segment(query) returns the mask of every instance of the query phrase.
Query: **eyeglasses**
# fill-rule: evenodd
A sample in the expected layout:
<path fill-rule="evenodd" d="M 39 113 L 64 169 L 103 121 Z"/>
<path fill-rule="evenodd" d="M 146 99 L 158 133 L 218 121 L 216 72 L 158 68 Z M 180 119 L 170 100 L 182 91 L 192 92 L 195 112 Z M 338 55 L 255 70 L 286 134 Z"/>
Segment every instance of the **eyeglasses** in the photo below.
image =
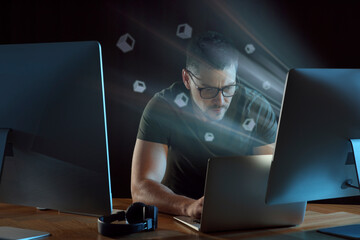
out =
<path fill-rule="evenodd" d="M 222 94 L 225 97 L 230 97 L 234 96 L 239 87 L 240 86 L 236 84 L 232 85 L 229 85 L 222 88 L 210 87 L 208 87 L 202 88 L 197 85 L 194 80 L 193 77 L 199 80 L 202 80 L 197 77 L 190 71 L 186 69 L 186 70 L 189 74 L 191 79 L 199 91 L 200 95 L 203 99 L 208 99 L 215 98 L 218 94 L 220 90 Z"/>

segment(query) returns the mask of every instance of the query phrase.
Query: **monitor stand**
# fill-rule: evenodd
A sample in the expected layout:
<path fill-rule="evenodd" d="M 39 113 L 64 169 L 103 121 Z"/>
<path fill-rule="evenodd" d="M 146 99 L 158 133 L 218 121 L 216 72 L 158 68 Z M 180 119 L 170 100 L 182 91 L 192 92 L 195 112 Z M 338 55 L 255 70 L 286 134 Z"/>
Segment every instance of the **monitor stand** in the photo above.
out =
<path fill-rule="evenodd" d="M 354 186 L 350 184 L 347 185 L 350 187 L 352 187 L 360 190 L 360 182 L 359 178 L 360 174 L 360 139 L 350 139 L 351 144 L 354 156 L 356 173 L 357 178 L 357 182 L 358 186 Z"/>
<path fill-rule="evenodd" d="M 11 129 L 6 129 L 2 128 L 1 130 L 0 128 L 0 183 L 1 181 L 1 176 L 2 172 L 3 164 L 5 157 L 5 153 L 7 141 L 8 134 L 10 130 Z"/>
<path fill-rule="evenodd" d="M 360 239 L 360 224 L 354 224 L 352 225 L 347 225 L 343 226 L 335 227 L 320 229 L 317 231 L 319 232 L 332 235 L 349 239 Z M 351 144 L 354 156 L 357 179 L 358 186 L 352 185 L 352 181 L 348 179 L 344 182 L 342 187 L 350 187 L 355 188 L 360 190 L 360 184 L 359 180 L 360 172 L 360 139 L 350 139 Z"/>
<path fill-rule="evenodd" d="M 27 229 L 17 228 L 5 226 L 0 226 L 0 239 L 33 239 L 45 237 L 50 235 L 49 233 Z M 2 128 L 1 130 L 0 128 L 0 183 L 1 185 L 1 180 L 2 170 L 4 162 L 5 156 L 8 155 L 6 145 L 7 147 L 7 140 L 10 129 L 6 129 Z"/>

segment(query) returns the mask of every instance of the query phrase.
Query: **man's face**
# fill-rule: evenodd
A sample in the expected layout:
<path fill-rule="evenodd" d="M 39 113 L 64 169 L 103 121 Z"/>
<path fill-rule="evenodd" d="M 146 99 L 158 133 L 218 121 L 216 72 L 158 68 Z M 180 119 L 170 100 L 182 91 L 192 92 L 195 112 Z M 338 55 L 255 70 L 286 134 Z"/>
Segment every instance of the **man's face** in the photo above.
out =
<path fill-rule="evenodd" d="M 234 64 L 228 66 L 221 70 L 217 69 L 209 68 L 200 65 L 198 71 L 193 72 L 194 75 L 188 72 L 189 84 L 191 94 L 193 101 L 195 104 L 195 112 L 200 118 L 214 121 L 218 121 L 222 120 L 232 100 L 232 97 L 224 97 L 221 91 L 214 97 L 209 99 L 205 99 L 201 97 L 200 93 L 199 88 L 209 88 L 207 87 L 221 88 L 232 85 L 236 85 L 236 70 Z"/>

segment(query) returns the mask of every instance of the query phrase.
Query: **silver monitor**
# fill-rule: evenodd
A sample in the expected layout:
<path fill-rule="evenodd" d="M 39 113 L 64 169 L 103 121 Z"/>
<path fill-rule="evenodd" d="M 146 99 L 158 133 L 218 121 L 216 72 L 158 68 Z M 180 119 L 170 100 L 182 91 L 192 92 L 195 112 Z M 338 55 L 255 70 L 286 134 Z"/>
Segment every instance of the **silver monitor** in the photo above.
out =
<path fill-rule="evenodd" d="M 112 210 L 112 200 L 110 182 L 104 87 L 100 44 L 96 42 L 70 42 L 66 43 L 20 44 L 0 45 L 0 157 L 1 161 L 0 196 L 0 202 L 54 209 L 69 212 L 99 216 L 110 214 Z"/>

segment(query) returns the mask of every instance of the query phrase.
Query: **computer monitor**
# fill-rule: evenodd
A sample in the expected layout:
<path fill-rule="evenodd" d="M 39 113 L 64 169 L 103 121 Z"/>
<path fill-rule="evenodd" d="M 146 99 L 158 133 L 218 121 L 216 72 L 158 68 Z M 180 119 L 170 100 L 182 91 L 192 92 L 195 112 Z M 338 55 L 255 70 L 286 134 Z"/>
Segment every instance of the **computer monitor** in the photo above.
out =
<path fill-rule="evenodd" d="M 98 216 L 111 214 L 112 208 L 112 200 L 110 183 L 109 160 L 105 105 L 105 98 L 100 44 L 96 42 L 69 42 L 63 43 L 19 44 L 0 45 L 0 156 L 2 168 L 0 182 L 0 202 L 54 209 L 67 212 Z"/>
<path fill-rule="evenodd" d="M 358 189 L 359 185 L 356 162 L 360 162 L 360 147 L 359 143 L 360 135 L 360 69 L 293 69 L 288 73 L 281 111 L 274 155 L 269 177 L 266 202 L 270 204 L 275 204 L 316 200 L 352 196 L 360 194 Z"/>

